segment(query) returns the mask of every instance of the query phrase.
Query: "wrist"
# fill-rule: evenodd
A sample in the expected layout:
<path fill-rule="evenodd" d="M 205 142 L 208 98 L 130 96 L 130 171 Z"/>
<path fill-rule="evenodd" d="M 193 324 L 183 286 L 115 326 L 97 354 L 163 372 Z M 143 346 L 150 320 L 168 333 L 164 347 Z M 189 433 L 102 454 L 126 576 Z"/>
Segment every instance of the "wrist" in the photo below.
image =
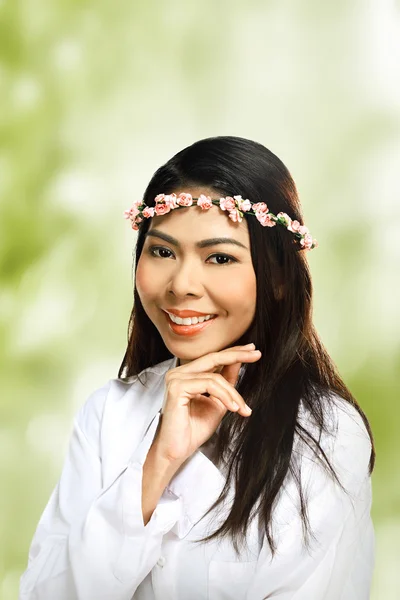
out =
<path fill-rule="evenodd" d="M 146 461 L 148 460 L 151 462 L 153 469 L 160 474 L 164 474 L 165 477 L 171 479 L 185 461 L 187 459 L 175 459 L 171 457 L 167 456 L 157 438 L 153 442 L 148 454 Z"/>

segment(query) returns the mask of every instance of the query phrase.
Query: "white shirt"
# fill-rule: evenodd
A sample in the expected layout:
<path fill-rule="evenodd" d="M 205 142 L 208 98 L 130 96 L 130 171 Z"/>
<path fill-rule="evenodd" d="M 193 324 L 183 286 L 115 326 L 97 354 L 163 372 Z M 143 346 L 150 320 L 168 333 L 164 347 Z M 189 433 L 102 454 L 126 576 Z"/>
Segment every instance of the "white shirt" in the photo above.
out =
<path fill-rule="evenodd" d="M 265 533 L 254 518 L 247 534 L 248 546 L 238 558 L 229 539 L 197 544 L 191 542 L 215 530 L 224 517 L 200 519 L 218 496 L 225 481 L 225 476 L 210 459 L 210 443 L 199 448 L 184 464 L 167 486 L 148 523 L 144 526 L 141 503 L 143 465 L 157 428 L 165 392 L 164 380 L 166 371 L 177 365 L 177 358 L 173 358 L 145 370 L 148 377 L 146 387 L 135 377 L 126 382 L 114 378 L 90 395 L 76 416 L 68 451 L 60 478 L 39 521 L 29 552 L 28 566 L 21 578 L 19 600 L 262 600 L 272 598 L 282 600 L 368 600 L 374 562 L 374 532 L 370 514 L 372 493 L 368 467 L 371 449 L 370 440 L 359 413 L 349 404 L 340 399 L 332 417 L 337 430 L 334 436 L 323 435 L 320 442 L 351 497 L 344 494 L 311 455 L 302 458 L 302 482 L 307 491 L 310 526 L 317 538 L 309 554 L 303 546 L 301 521 L 298 511 L 298 494 L 294 482 L 287 477 L 281 489 L 274 513 L 274 534 L 279 550 L 272 561 Z"/>

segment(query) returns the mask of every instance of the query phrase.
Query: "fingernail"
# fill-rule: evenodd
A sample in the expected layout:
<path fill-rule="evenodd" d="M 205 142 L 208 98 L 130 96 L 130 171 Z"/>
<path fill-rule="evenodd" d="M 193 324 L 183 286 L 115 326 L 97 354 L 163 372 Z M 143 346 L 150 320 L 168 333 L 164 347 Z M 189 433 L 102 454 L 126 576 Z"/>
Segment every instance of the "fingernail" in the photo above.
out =
<path fill-rule="evenodd" d="M 239 405 L 235 402 L 233 400 L 232 405 L 233 409 L 235 410 L 239 408 Z"/>
<path fill-rule="evenodd" d="M 250 414 L 252 411 L 252 409 L 246 404 L 245 403 L 245 408 L 248 413 Z"/>
<path fill-rule="evenodd" d="M 251 344 L 248 344 L 242 347 L 245 348 L 255 348 L 255 344 L 253 343 L 249 343 Z"/>

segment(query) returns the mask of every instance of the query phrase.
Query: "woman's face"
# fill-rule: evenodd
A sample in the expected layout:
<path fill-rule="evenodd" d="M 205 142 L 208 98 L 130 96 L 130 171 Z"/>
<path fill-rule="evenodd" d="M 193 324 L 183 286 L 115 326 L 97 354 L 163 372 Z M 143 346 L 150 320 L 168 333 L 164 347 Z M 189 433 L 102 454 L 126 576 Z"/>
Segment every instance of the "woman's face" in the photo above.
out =
<path fill-rule="evenodd" d="M 203 210 L 197 206 L 173 210 L 168 214 L 152 218 L 136 273 L 136 287 L 145 311 L 159 332 L 168 350 L 180 359 L 180 364 L 184 364 L 208 353 L 221 350 L 234 344 L 248 329 L 255 315 L 256 299 L 256 278 L 251 259 L 250 240 L 246 220 L 236 224 L 217 206 L 213 205 L 209 210 Z M 174 324 L 166 311 L 191 311 L 214 316 L 200 325 Z M 218 194 L 207 188 L 175 189 L 176 194 L 187 191 L 197 198 L 202 193 L 218 199 Z M 213 238 L 229 238 L 237 243 L 226 241 L 222 243 L 206 241 Z M 184 312 L 181 317 L 189 318 Z"/>

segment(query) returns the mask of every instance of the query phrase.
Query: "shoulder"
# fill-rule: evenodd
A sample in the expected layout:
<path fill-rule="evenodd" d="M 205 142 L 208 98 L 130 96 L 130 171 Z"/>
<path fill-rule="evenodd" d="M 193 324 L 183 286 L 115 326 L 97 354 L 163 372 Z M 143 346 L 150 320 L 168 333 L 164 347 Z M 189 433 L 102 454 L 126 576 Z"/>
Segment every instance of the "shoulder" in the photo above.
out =
<path fill-rule="evenodd" d="M 130 401 L 132 397 L 141 398 L 145 392 L 147 396 L 154 394 L 163 381 L 165 374 L 173 364 L 176 358 L 172 358 L 145 369 L 137 375 L 125 379 L 115 378 L 110 379 L 104 384 L 90 393 L 77 413 L 75 417 L 75 423 L 90 441 L 98 439 L 101 424 L 106 407 L 110 405 L 119 404 L 125 400 Z"/>
<path fill-rule="evenodd" d="M 139 374 L 121 379 L 117 379 L 113 380 L 129 386 L 136 382 L 140 378 L 141 380 L 143 375 L 147 379 L 148 376 L 153 379 L 158 376 L 163 376 L 170 369 L 176 366 L 177 361 L 177 357 L 172 357 L 164 361 L 152 366 L 148 367 L 139 373 Z"/>
<path fill-rule="evenodd" d="M 325 430 L 320 431 L 317 425 L 310 417 L 306 410 L 302 406 L 299 415 L 299 423 L 318 440 L 319 445 L 334 469 L 343 485 L 348 489 L 356 489 L 369 475 L 369 466 L 372 449 L 372 444 L 370 436 L 362 416 L 355 406 L 335 393 L 328 398 L 322 398 L 322 404 L 325 426 Z M 301 442 L 302 453 L 305 458 L 315 463 L 315 453 Z M 315 474 L 316 467 L 312 470 Z"/>

